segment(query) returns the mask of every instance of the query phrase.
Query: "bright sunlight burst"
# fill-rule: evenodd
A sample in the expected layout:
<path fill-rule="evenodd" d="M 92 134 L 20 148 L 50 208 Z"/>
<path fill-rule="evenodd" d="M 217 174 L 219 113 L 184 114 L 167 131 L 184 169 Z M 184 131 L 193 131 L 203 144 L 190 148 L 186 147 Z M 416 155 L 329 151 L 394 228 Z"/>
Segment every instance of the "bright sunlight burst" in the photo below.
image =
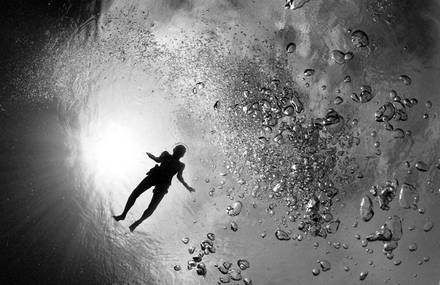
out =
<path fill-rule="evenodd" d="M 123 126 L 122 124 L 110 123 L 105 126 L 97 128 L 93 128 L 88 134 L 84 135 L 81 142 L 83 159 L 89 171 L 99 176 L 103 175 L 111 179 L 116 178 L 134 169 L 139 162 L 139 157 L 145 152 L 141 147 L 136 137 L 133 129 L 128 125 Z"/>

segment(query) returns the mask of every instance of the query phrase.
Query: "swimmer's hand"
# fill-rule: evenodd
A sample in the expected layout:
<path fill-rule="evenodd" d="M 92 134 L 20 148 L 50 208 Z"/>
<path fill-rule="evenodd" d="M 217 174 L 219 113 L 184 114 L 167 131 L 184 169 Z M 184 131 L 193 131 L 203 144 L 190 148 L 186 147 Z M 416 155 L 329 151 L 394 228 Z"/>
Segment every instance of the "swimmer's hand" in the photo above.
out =
<path fill-rule="evenodd" d="M 156 162 L 159 162 L 157 163 L 161 162 L 161 158 L 159 157 L 157 157 L 152 154 L 148 152 L 146 152 L 146 153 L 148 157 Z"/>
<path fill-rule="evenodd" d="M 153 159 L 153 157 L 154 157 L 151 153 L 147 152 L 146 153 L 148 157 Z"/>

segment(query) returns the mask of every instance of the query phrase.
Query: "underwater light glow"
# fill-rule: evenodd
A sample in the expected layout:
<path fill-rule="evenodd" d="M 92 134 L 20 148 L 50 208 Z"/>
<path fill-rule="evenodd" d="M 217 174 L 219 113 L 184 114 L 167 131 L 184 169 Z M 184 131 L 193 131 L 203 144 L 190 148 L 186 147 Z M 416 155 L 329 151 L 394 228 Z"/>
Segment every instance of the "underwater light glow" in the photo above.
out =
<path fill-rule="evenodd" d="M 111 179 L 117 178 L 131 170 L 138 165 L 139 157 L 144 151 L 137 142 L 133 131 L 129 125 L 124 125 L 111 122 L 104 127 L 94 128 L 87 133 L 82 139 L 81 144 L 83 161 L 87 170 L 99 176 L 103 175 Z"/>

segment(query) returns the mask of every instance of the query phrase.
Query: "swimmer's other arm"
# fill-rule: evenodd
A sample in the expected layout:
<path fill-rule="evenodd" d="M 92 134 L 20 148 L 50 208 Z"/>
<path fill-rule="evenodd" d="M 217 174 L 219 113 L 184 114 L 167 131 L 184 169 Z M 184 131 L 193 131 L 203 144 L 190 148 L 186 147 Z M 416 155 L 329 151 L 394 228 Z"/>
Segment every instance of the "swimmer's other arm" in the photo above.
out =
<path fill-rule="evenodd" d="M 185 167 L 185 165 L 183 165 L 181 169 L 179 171 L 177 175 L 178 180 L 180 181 L 189 192 L 195 192 L 195 189 L 187 184 L 184 180 L 183 176 L 181 175 L 183 175 L 183 171 Z"/>

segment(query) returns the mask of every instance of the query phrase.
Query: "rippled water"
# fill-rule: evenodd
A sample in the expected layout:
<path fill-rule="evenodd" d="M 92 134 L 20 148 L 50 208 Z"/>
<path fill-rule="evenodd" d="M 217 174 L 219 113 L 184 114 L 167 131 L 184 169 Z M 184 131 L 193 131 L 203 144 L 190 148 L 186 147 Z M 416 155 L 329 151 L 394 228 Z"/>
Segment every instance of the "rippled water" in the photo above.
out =
<path fill-rule="evenodd" d="M 439 243 L 438 238 L 439 168 L 438 78 L 440 66 L 438 48 L 439 2 L 408 1 L 169 1 L 131 1 L 103 3 L 101 14 L 78 23 L 66 39 L 60 29 L 48 34 L 44 49 L 31 55 L 37 59 L 14 80 L 18 93 L 1 102 L 2 138 L 2 221 L 5 226 L 1 236 L 7 264 L 5 284 L 28 284 L 32 281 L 44 284 L 215 284 L 219 282 L 238 284 L 438 284 Z M 191 194 L 175 181 L 156 212 L 131 234 L 127 227 L 142 214 L 151 197 L 150 190 L 140 197 L 125 221 L 117 223 L 111 217 L 122 209 L 130 193 L 153 165 L 144 152 L 159 154 L 182 141 L 188 148 L 184 177 L 197 191 Z"/>

